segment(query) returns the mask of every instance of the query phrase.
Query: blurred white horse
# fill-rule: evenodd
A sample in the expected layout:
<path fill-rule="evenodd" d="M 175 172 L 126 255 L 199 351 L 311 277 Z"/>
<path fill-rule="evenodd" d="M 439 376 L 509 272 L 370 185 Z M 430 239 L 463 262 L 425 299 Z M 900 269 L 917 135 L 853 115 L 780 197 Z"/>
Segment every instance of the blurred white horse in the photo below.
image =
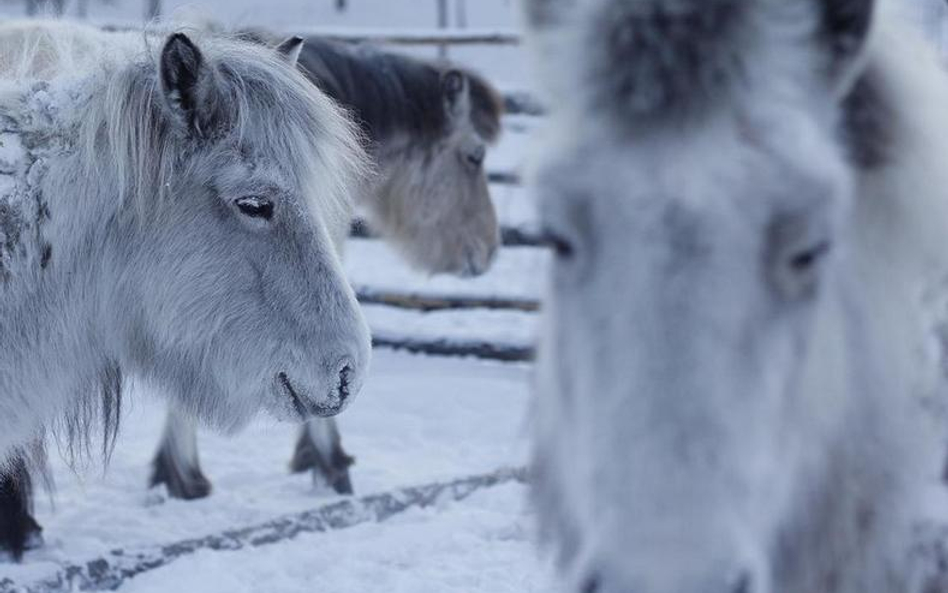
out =
<path fill-rule="evenodd" d="M 867 0 L 530 0 L 526 4 L 536 58 L 553 107 L 553 123 L 533 185 L 556 257 L 550 280 L 539 366 L 534 490 L 546 533 L 555 547 L 570 591 L 591 593 L 901 593 L 944 590 L 920 583 L 908 560 L 912 525 L 922 508 L 921 497 L 936 485 L 943 457 L 943 431 L 922 406 L 942 385 L 924 293 L 945 274 L 948 230 L 948 84 L 931 50 L 909 29 Z"/>

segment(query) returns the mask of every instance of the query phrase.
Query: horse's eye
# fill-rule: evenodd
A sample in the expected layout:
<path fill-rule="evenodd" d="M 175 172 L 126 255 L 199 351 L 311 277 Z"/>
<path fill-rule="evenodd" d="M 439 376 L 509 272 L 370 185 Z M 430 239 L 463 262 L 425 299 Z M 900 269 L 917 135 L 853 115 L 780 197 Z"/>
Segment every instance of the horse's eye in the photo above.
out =
<path fill-rule="evenodd" d="M 825 241 L 792 255 L 789 261 L 789 264 L 792 270 L 798 273 L 805 273 L 812 269 L 830 250 L 830 243 Z"/>
<path fill-rule="evenodd" d="M 806 246 L 788 250 L 785 255 L 780 256 L 771 272 L 774 285 L 782 296 L 791 300 L 808 299 L 816 294 L 820 280 L 820 275 L 821 264 L 831 250 L 831 244 L 827 241 L 819 241 Z"/>
<path fill-rule="evenodd" d="M 466 155 L 467 160 L 472 166 L 476 168 L 481 167 L 485 159 L 486 154 L 486 150 L 484 147 L 480 147 Z"/>
<path fill-rule="evenodd" d="M 238 209 L 246 216 L 268 220 L 272 218 L 274 209 L 273 202 L 262 196 L 252 195 L 239 198 L 234 202 Z"/>

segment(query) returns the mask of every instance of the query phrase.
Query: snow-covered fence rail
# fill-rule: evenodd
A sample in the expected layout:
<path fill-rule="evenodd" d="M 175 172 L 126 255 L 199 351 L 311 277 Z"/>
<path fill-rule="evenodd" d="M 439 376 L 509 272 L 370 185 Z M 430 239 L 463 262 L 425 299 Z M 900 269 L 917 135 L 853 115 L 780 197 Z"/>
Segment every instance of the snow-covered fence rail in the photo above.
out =
<path fill-rule="evenodd" d="M 487 45 L 516 46 L 521 44 L 521 35 L 516 29 L 401 29 L 353 27 L 300 27 L 283 33 L 306 37 L 315 36 L 342 41 L 356 43 L 368 42 L 393 45 L 420 46 Z M 129 21 L 125 22 L 118 21 L 101 24 L 101 28 L 111 31 L 136 31 L 142 28 L 142 23 Z"/>
<path fill-rule="evenodd" d="M 380 335 L 373 335 L 372 341 L 373 347 L 433 356 L 460 357 L 506 362 L 530 362 L 534 360 L 536 350 L 532 347 L 513 344 L 504 344 L 480 340 L 432 339 L 427 340 Z"/>
<path fill-rule="evenodd" d="M 513 30 L 438 29 L 432 30 L 405 30 L 358 28 L 333 28 L 317 27 L 297 29 L 282 32 L 288 35 L 316 36 L 354 43 L 369 42 L 383 44 L 409 46 L 436 46 L 440 47 L 480 45 L 507 46 L 518 46 L 521 42 L 520 32 Z M 503 92 L 505 112 L 510 115 L 521 115 L 540 116 L 545 115 L 546 110 L 539 100 L 528 91 L 520 90 Z M 115 22 L 101 25 L 104 30 L 115 31 L 139 31 L 142 27 L 141 23 L 126 22 L 128 23 Z"/>
<path fill-rule="evenodd" d="M 303 36 L 317 36 L 349 42 L 369 42 L 396 45 L 424 46 L 429 45 L 437 46 L 448 45 L 496 45 L 515 46 L 521 44 L 521 34 L 515 30 L 440 29 L 426 30 L 406 30 L 355 28 L 335 28 L 317 27 L 294 30 L 292 33 Z"/>
<path fill-rule="evenodd" d="M 540 306 L 539 302 L 532 299 L 509 297 L 446 295 L 429 295 L 423 294 L 394 292 L 383 290 L 376 290 L 369 287 L 357 287 L 356 292 L 358 300 L 364 304 L 383 305 L 403 309 L 408 309 L 426 312 L 463 309 L 502 309 L 529 312 L 535 312 L 539 310 Z"/>
<path fill-rule="evenodd" d="M 527 471 L 522 468 L 504 468 L 488 474 L 419 486 L 337 502 L 316 509 L 282 517 L 261 524 L 170 544 L 126 551 L 119 548 L 100 558 L 81 563 L 63 565 L 55 575 L 32 583 L 18 584 L 7 578 L 0 580 L 0 593 L 59 593 L 79 591 L 102 591 L 115 590 L 133 577 L 167 565 L 181 558 L 202 550 L 230 551 L 284 542 L 305 533 L 317 533 L 342 529 L 369 522 L 381 522 L 412 508 L 426 508 L 445 501 L 462 501 L 478 491 L 509 483 L 527 483 Z"/>
<path fill-rule="evenodd" d="M 500 228 L 503 247 L 547 247 L 547 241 L 536 231 L 532 229 L 504 225 Z M 365 220 L 361 219 L 357 219 L 351 224 L 350 237 L 361 239 L 375 239 L 379 237 L 372 232 Z"/>
<path fill-rule="evenodd" d="M 487 178 L 489 183 L 505 185 L 521 185 L 521 176 L 516 171 L 491 171 L 487 173 Z"/>
<path fill-rule="evenodd" d="M 510 115 L 518 115 L 541 116 L 546 115 L 546 109 L 537 97 L 526 91 L 505 91 L 504 96 L 505 112 Z"/>

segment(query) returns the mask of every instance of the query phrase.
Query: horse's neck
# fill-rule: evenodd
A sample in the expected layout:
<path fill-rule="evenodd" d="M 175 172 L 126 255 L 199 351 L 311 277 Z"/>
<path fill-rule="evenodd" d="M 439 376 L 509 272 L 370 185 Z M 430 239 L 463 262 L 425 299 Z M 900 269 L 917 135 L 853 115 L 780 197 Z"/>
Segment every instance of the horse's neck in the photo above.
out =
<path fill-rule="evenodd" d="M 82 195 L 91 183 L 83 187 L 75 165 L 78 161 L 60 127 L 16 125 L 16 121 L 25 122 L 51 117 L 51 113 L 29 113 L 20 118 L 8 111 L 0 151 L 0 167 L 7 167 L 0 180 L 0 236 L 5 237 L 0 249 L 0 342 L 6 346 L 0 350 L 0 456 L 8 444 L 27 439 L 50 417 L 60 416 L 72 399 L 95 382 L 106 345 L 101 332 L 96 330 L 103 306 L 96 280 L 102 262 L 96 260 L 89 246 L 96 219 L 106 212 L 98 194 Z"/>
<path fill-rule="evenodd" d="M 386 202 L 393 188 L 402 186 L 402 180 L 416 174 L 423 165 L 423 152 L 417 147 L 412 146 L 412 141 L 408 133 L 391 135 L 379 141 L 370 140 L 369 153 L 375 167 L 376 174 L 371 182 L 369 191 L 360 193 L 357 199 L 361 200 L 360 207 L 380 202 Z"/>

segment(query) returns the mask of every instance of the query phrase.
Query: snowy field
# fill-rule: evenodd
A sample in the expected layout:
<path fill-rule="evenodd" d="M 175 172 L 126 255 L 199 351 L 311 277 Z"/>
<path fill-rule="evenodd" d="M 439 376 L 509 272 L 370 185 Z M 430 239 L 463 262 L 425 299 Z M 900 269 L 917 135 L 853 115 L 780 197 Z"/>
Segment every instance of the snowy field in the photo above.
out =
<path fill-rule="evenodd" d="M 169 591 L 171 586 L 197 592 L 427 592 L 487 593 L 549 591 L 548 573 L 536 558 L 532 521 L 524 486 L 507 485 L 478 493 L 462 503 L 446 503 L 431 509 L 407 511 L 382 524 L 367 524 L 238 552 L 202 552 L 127 582 L 119 591 Z M 202 432 L 201 445 L 205 470 L 216 486 L 211 498 L 183 503 L 144 489 L 149 463 L 159 436 L 164 410 L 153 394 L 135 392 L 112 463 L 104 477 L 96 465 L 74 474 L 54 455 L 57 490 L 54 506 L 46 496 L 38 498 L 38 517 L 47 529 L 47 547 L 28 554 L 23 565 L 0 564 L 0 577 L 26 584 L 53 575 L 61 563 L 91 560 L 119 547 L 128 550 L 173 542 L 253 524 L 331 502 L 336 499 L 314 488 L 307 475 L 290 476 L 286 469 L 295 434 L 292 427 L 262 420 L 234 438 Z M 525 366 L 425 357 L 376 351 L 371 378 L 359 398 L 339 420 L 347 448 L 358 457 L 352 476 L 358 494 L 388 491 L 402 486 L 449 480 L 525 463 L 530 368 Z"/>
<path fill-rule="evenodd" d="M 233 552 L 203 551 L 126 581 L 119 591 L 162 592 L 177 589 L 206 593 L 270 592 L 379 593 L 525 593 L 554 591 L 550 571 L 537 556 L 533 517 L 524 485 L 510 484 L 478 492 L 463 502 L 445 502 L 428 509 L 412 509 L 380 524 L 368 523 L 328 533 L 310 534 L 268 546 Z M 287 466 L 295 437 L 294 427 L 261 419 L 235 437 L 201 432 L 202 465 L 215 488 L 211 498 L 190 503 L 167 498 L 161 490 L 145 490 L 149 466 L 165 417 L 159 394 L 134 389 L 115 454 L 105 474 L 96 459 L 74 471 L 54 452 L 55 498 L 39 495 L 36 516 L 45 528 L 46 547 L 28 554 L 21 565 L 0 562 L 0 578 L 27 585 L 53 576 L 64 564 L 88 562 L 119 548 L 131 552 L 252 525 L 334 502 L 340 498 L 314 487 L 308 475 L 289 475 Z M 345 446 L 358 459 L 351 475 L 358 495 L 392 491 L 402 487 L 447 481 L 527 464 L 531 365 L 412 355 L 376 349 L 369 381 L 358 399 L 339 419 Z M 376 241 L 352 240 L 346 265 L 353 284 L 396 289 L 419 294 L 456 294 L 537 298 L 544 255 L 535 249 L 504 249 L 494 270 L 473 281 L 423 276 L 406 268 L 388 248 Z M 516 345 L 531 345 L 536 331 L 536 313 L 509 311 L 448 311 L 425 313 L 369 304 L 364 310 L 375 335 L 486 341 Z"/>
<path fill-rule="evenodd" d="M 518 482 L 480 490 L 461 502 L 445 500 L 429 508 L 412 508 L 381 523 L 372 522 L 237 551 L 203 550 L 123 582 L 118 592 L 165 593 L 174 590 L 201 593 L 547 593 L 555 591 L 550 569 L 538 553 L 527 489 Z M 66 564 L 83 564 L 120 549 L 130 553 L 257 524 L 342 500 L 315 487 L 308 475 L 290 475 L 287 468 L 296 428 L 261 419 L 237 436 L 201 432 L 200 443 L 203 468 L 215 487 L 211 497 L 194 503 L 168 499 L 162 490 L 149 491 L 144 487 L 165 414 L 160 395 L 137 387 L 131 391 L 115 456 L 105 471 L 96 458 L 73 470 L 56 451 L 52 455 L 55 496 L 38 495 L 36 516 L 45 529 L 46 547 L 29 553 L 19 565 L 0 560 L 0 588 L 32 584 L 56 575 Z M 416 355 L 377 348 L 368 385 L 339 421 L 346 449 L 358 459 L 351 473 L 358 497 L 527 465 L 532 365 Z M 491 272 L 472 281 L 446 277 L 430 278 L 407 268 L 393 252 L 376 240 L 352 240 L 347 251 L 347 273 L 359 292 L 388 292 L 425 297 L 457 296 L 537 303 L 547 256 L 540 248 L 504 248 Z M 429 30 L 437 24 L 433 0 L 349 0 L 350 10 L 342 16 L 333 9 L 334 0 L 313 0 L 184 2 L 164 0 L 165 13 L 183 19 L 200 18 L 235 26 L 263 26 L 287 32 L 316 27 L 358 27 Z M 538 317 L 532 311 L 479 309 L 424 312 L 374 304 L 363 308 L 376 337 L 489 343 L 528 350 L 535 341 Z M 453 49 L 450 57 L 480 70 L 504 89 L 530 88 L 519 48 Z M 510 115 L 505 122 L 505 137 L 487 158 L 488 171 L 519 173 L 529 150 L 531 132 L 543 123 L 537 118 Z M 530 232 L 537 228 L 533 205 L 523 187 L 495 183 L 491 189 L 503 226 Z M 466 25 L 475 29 L 510 30 L 516 27 L 516 7 L 511 0 L 467 1 Z M 141 22 L 141 2 L 128 0 L 107 4 L 91 0 L 90 19 L 94 22 Z M 22 3 L 0 2 L 0 16 L 21 17 Z M 67 14 L 75 14 L 76 2 L 67 2 Z M 412 51 L 433 58 L 433 49 Z"/>

